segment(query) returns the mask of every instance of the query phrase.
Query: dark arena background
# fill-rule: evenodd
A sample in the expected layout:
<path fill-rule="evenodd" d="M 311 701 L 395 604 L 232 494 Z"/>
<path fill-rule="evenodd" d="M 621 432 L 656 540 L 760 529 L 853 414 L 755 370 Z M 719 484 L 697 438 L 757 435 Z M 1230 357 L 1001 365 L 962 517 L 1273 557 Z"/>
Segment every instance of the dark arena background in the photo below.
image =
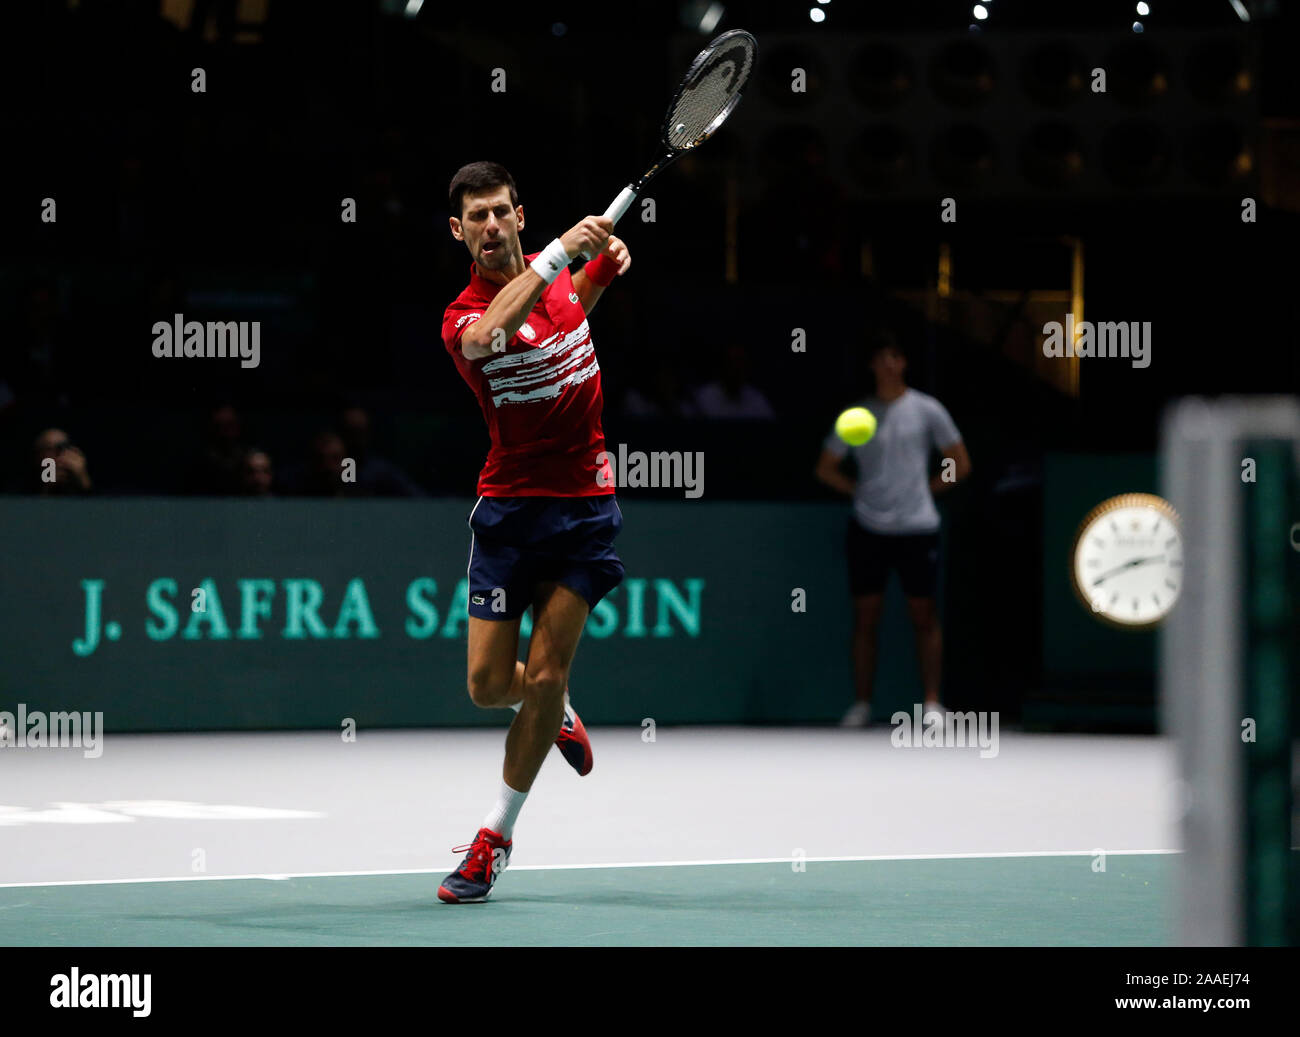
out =
<path fill-rule="evenodd" d="M 1300 727 L 1300 371 L 1295 246 L 1300 223 L 1300 79 L 1295 72 L 1297 6 L 1277 0 L 900 2 L 691 0 L 509 3 L 49 0 L 0 10 L 0 545 L 0 944 L 12 947 L 488 946 L 1157 947 L 1147 977 L 1189 971 L 1173 948 L 1203 946 L 1211 972 L 1248 973 L 1231 949 L 1300 940 L 1295 738 Z M 511 865 L 486 906 L 459 912 L 434 894 L 500 779 L 508 710 L 480 709 L 466 692 L 468 516 L 490 441 L 482 413 L 442 341 L 443 313 L 468 282 L 472 256 L 449 232 L 448 183 L 466 162 L 501 162 L 517 182 L 529 255 L 605 205 L 657 156 L 664 109 L 696 52 L 733 28 L 754 34 L 759 54 L 740 104 L 713 136 L 658 175 L 614 229 L 633 257 L 591 314 L 607 448 L 617 461 L 624 581 L 591 612 L 570 673 L 571 702 L 589 729 L 596 767 L 581 780 L 552 752 L 519 816 Z M 893 339 L 909 391 L 939 401 L 971 462 L 955 473 L 939 431 L 924 469 L 942 516 L 928 613 L 894 570 L 865 607 L 847 533 L 862 465 L 902 466 L 872 349 Z M 1116 1011 L 1128 996 L 1266 1004 L 1267 986 L 1140 983 L 1107 958 L 1071 988 L 1072 1006 Z M 243 331 L 244 355 L 184 355 L 184 322 Z M 850 448 L 832 430 L 855 404 L 878 411 L 880 443 Z M 1169 542 L 1128 545 L 1143 515 L 1169 523 Z M 926 648 L 941 637 L 940 712 L 933 712 Z M 975 959 L 953 952 L 921 967 L 966 975 Z M 1109 564 L 1134 597 L 1093 595 Z"/>

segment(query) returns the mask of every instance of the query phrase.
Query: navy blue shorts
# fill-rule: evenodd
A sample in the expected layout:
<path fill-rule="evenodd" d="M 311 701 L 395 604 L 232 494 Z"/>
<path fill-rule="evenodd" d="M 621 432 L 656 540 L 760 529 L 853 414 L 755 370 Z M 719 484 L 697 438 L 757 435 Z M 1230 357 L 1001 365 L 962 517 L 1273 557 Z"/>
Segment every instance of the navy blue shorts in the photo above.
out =
<path fill-rule="evenodd" d="M 579 594 L 592 608 L 624 579 L 624 567 L 612 545 L 624 522 L 613 494 L 587 497 L 481 497 L 467 520 L 472 531 L 468 578 L 470 616 L 490 620 L 514 620 L 531 605 L 535 586 L 542 581 L 558 581 Z"/>

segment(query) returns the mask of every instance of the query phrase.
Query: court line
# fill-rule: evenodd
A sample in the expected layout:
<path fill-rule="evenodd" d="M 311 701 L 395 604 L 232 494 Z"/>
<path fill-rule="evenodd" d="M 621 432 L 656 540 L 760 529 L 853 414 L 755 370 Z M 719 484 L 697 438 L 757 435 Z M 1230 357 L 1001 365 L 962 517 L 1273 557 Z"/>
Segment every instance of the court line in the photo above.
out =
<path fill-rule="evenodd" d="M 1038 857 L 1098 856 L 1099 849 L 1080 850 L 920 854 L 806 857 L 790 855 L 774 858 L 723 859 L 678 861 L 511 865 L 509 871 L 591 870 L 612 869 L 716 866 L 755 864 L 826 863 L 979 859 L 1008 859 Z M 193 875 L 141 878 L 64 880 L 44 882 L 0 883 L 0 889 L 90 885 L 141 884 L 200 881 L 241 881 L 256 880 L 279 881 L 300 878 L 362 877 L 403 875 L 446 875 L 446 867 L 430 869 L 402 869 L 293 873 L 265 873 L 234 875 Z M 1104 850 L 1099 851 L 1106 856 L 1173 854 L 1183 851 L 1172 849 Z"/>

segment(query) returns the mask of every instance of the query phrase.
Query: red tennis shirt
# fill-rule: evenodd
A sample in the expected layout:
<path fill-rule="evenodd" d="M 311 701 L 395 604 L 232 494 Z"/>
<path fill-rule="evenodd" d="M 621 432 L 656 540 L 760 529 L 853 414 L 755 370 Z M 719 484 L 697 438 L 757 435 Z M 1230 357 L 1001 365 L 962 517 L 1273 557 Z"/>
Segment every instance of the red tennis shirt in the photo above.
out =
<path fill-rule="evenodd" d="M 461 375 L 477 397 L 492 443 L 477 485 L 478 495 L 492 497 L 536 496 L 581 497 L 615 493 L 611 468 L 596 461 L 605 448 L 601 419 L 603 404 L 600 374 L 586 316 L 566 268 L 545 289 L 517 333 L 509 339 L 504 352 L 470 360 L 465 357 L 459 345 L 465 329 L 482 316 L 501 286 L 480 276 L 472 262 L 469 284 L 445 311 L 441 338 Z M 530 264 L 538 253 L 524 256 Z"/>

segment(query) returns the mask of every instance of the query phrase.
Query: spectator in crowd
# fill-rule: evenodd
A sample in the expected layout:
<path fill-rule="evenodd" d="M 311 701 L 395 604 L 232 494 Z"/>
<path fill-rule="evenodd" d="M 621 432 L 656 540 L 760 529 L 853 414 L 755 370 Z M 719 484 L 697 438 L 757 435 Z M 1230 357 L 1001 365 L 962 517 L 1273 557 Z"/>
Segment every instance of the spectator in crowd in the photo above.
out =
<path fill-rule="evenodd" d="M 425 497 L 424 490 L 393 462 L 372 451 L 372 424 L 368 412 L 361 407 L 353 406 L 343 410 L 340 420 L 341 437 L 348 457 L 356 462 L 357 487 L 362 495 L 384 497 Z"/>
<path fill-rule="evenodd" d="M 347 454 L 343 439 L 336 433 L 330 430 L 322 430 L 313 438 L 306 462 L 291 481 L 292 493 L 302 496 L 331 497 L 350 497 L 359 495 L 358 485 L 355 479 L 355 468 L 351 465 L 344 465 Z"/>
<path fill-rule="evenodd" d="M 91 493 L 92 487 L 85 454 L 72 443 L 68 435 L 62 429 L 50 428 L 40 433 L 34 443 L 34 461 L 29 489 L 34 493 L 42 495 L 74 495 Z"/>
<path fill-rule="evenodd" d="M 194 470 L 192 492 L 203 495 L 234 495 L 240 493 L 243 485 L 244 466 L 248 448 L 243 442 L 242 421 L 235 407 L 226 401 L 212 408 L 209 417 L 206 441 Z"/>
<path fill-rule="evenodd" d="M 269 497 L 273 495 L 274 475 L 271 457 L 266 451 L 259 448 L 252 448 L 245 454 L 242 487 L 245 496 L 260 497 Z"/>
<path fill-rule="evenodd" d="M 691 418 L 696 416 L 696 407 L 683 393 L 678 375 L 676 362 L 661 352 L 655 356 L 654 367 L 644 387 L 630 386 L 623 397 L 623 412 L 627 417 L 642 418 Z"/>
<path fill-rule="evenodd" d="M 696 389 L 694 404 L 701 417 L 712 419 L 747 419 L 770 420 L 776 418 L 772 407 L 762 392 L 749 381 L 748 358 L 743 346 L 737 342 L 729 342 L 723 352 L 720 378 Z"/>

